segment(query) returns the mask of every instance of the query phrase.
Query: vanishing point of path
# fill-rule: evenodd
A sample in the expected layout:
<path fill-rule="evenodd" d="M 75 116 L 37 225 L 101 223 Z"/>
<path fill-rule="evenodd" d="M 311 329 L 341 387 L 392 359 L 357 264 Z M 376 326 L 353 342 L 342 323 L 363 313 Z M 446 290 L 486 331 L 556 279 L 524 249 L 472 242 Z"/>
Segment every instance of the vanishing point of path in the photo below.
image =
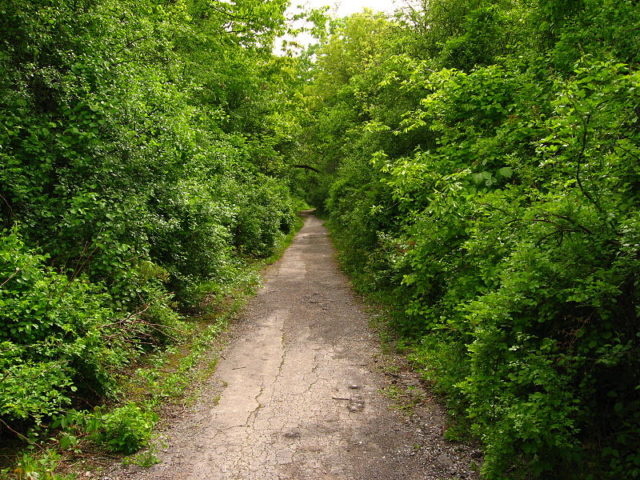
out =
<path fill-rule="evenodd" d="M 427 397 L 419 415 L 412 418 L 392 408 L 392 401 L 380 392 L 392 379 L 377 366 L 380 354 L 376 336 L 369 330 L 367 318 L 343 274 L 339 271 L 326 229 L 317 218 L 308 215 L 305 225 L 283 257 L 267 272 L 264 286 L 249 304 L 236 327 L 238 331 L 225 351 L 211 382 L 223 387 L 219 394 L 212 385 L 190 413 L 185 414 L 164 432 L 168 445 L 159 455 L 161 463 L 146 470 L 138 469 L 114 471 L 101 478 L 119 479 L 200 480 L 313 480 L 461 479 L 476 478 L 470 469 L 474 452 L 467 448 L 446 443 L 441 437 L 444 419 L 441 409 Z"/>

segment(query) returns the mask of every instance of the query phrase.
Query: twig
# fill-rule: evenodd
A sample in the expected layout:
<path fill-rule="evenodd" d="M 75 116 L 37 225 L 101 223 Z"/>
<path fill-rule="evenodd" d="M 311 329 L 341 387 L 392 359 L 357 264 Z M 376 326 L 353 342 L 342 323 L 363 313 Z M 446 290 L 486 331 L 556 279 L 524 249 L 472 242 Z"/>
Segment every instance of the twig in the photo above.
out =
<path fill-rule="evenodd" d="M 4 195 L 0 194 L 0 200 L 1 198 L 7 207 L 8 207 L 9 211 L 9 215 L 12 217 L 14 213 L 11 205 L 8 201 Z"/>
<path fill-rule="evenodd" d="M 304 169 L 316 172 L 317 173 L 322 173 L 316 168 L 308 165 L 296 164 L 294 165 L 290 165 L 294 168 L 297 168 Z"/>
<path fill-rule="evenodd" d="M 0 288 L 1 288 L 13 278 L 22 270 L 18 267 L 17 266 L 15 272 L 8 277 L 1 285 L 0 283 Z"/>
<path fill-rule="evenodd" d="M 13 433 L 21 439 L 25 441 L 30 444 L 34 445 L 38 448 L 44 452 L 45 448 L 39 445 L 24 435 L 16 431 L 3 420 L 0 417 L 0 423 L 11 432 Z"/>
<path fill-rule="evenodd" d="M 580 190 L 583 194 L 596 208 L 601 214 L 605 213 L 600 205 L 585 188 L 582 182 L 581 175 L 581 165 L 584 158 L 588 140 L 589 129 L 589 124 L 593 113 L 589 112 L 583 122 L 583 129 L 581 139 L 581 147 L 576 162 L 576 179 Z"/>
<path fill-rule="evenodd" d="M 149 304 L 145 305 L 143 309 L 136 312 L 130 314 L 126 317 L 117 321 L 104 325 L 103 324 L 103 328 L 106 328 L 118 325 L 121 325 L 138 316 L 142 314 L 147 311 L 150 307 L 152 305 Z"/>

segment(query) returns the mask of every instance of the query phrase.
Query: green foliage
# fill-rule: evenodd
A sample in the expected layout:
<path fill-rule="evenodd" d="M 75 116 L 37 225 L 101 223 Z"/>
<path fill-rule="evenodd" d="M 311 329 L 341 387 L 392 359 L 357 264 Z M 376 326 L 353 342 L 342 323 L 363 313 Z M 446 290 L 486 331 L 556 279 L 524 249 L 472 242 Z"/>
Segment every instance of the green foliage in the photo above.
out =
<path fill-rule="evenodd" d="M 318 51 L 319 59 L 309 94 L 307 138 L 310 143 L 297 151 L 300 163 L 321 157 L 325 180 L 308 182 L 314 198 L 324 198 L 331 225 L 346 268 L 364 290 L 382 293 L 399 309 L 391 324 L 414 345 L 411 357 L 429 382 L 446 397 L 457 435 L 465 427 L 486 445 L 482 475 L 489 479 L 611 479 L 640 477 L 637 454 L 640 437 L 638 302 L 638 230 L 640 137 L 638 133 L 638 50 L 632 47 L 638 36 L 626 35 L 640 22 L 639 11 L 629 2 L 500 2 L 437 0 L 400 14 L 364 39 L 352 24 L 382 21 L 357 15 L 346 20 Z M 373 60 L 358 64 L 347 54 L 350 43 L 362 44 Z"/>
<path fill-rule="evenodd" d="M 96 412 L 88 422 L 89 430 L 93 440 L 105 445 L 111 452 L 118 453 L 131 454 L 148 445 L 154 425 L 157 420 L 157 415 L 152 412 L 142 410 L 137 404 L 129 403 L 105 413 Z"/>
<path fill-rule="evenodd" d="M 133 402 L 128 402 L 120 406 L 110 409 L 103 407 L 97 407 L 92 412 L 72 410 L 63 415 L 58 416 L 52 424 L 53 428 L 59 428 L 63 431 L 57 440 L 61 450 L 75 449 L 78 445 L 80 437 L 86 437 L 96 444 L 104 447 L 109 451 L 115 453 L 132 454 L 149 445 L 153 428 L 158 418 L 157 414 L 148 408 L 144 408 Z"/>
<path fill-rule="evenodd" d="M 275 37 L 284 31 L 285 0 L 244 0 L 226 4 L 189 0 L 170 2 L 121 0 L 91 1 L 9 0 L 0 5 L 0 225 L 0 415 L 2 436 L 45 423 L 72 407 L 89 407 L 117 394 L 118 371 L 136 361 L 140 355 L 166 347 L 187 328 L 179 317 L 183 311 L 196 309 L 202 300 L 224 295 L 246 275 L 253 258 L 269 257 L 283 235 L 291 230 L 295 218 L 283 154 L 290 140 L 291 121 L 282 111 L 294 89 L 292 62 L 274 58 L 270 50 Z M 129 408 L 103 420 L 113 434 L 104 432 L 104 442 L 117 451 L 132 451 L 145 441 L 150 419 Z"/>
<path fill-rule="evenodd" d="M 18 480 L 30 480 L 34 479 L 51 480 L 74 480 L 76 477 L 72 475 L 63 475 L 54 473 L 61 459 L 60 455 L 52 450 L 47 450 L 37 454 L 31 453 L 24 453 L 19 459 L 13 469 L 4 469 L 0 470 L 0 474 L 5 478 L 15 478 Z"/>
<path fill-rule="evenodd" d="M 271 255 L 281 235 L 288 233 L 293 227 L 295 216 L 292 202 L 286 189 L 271 179 L 264 177 L 262 185 L 257 185 L 250 191 L 246 193 L 240 201 L 234 236 L 237 247 L 242 252 L 259 257 L 265 258 Z"/>
<path fill-rule="evenodd" d="M 0 277 L 4 279 L 0 294 L 1 309 L 0 314 L 0 363 L 3 373 L 3 380 L 0 384 L 0 414 L 4 419 L 23 421 L 33 419 L 39 422 L 45 417 L 59 412 L 70 404 L 73 393 L 86 394 L 88 390 L 107 392 L 112 382 L 110 371 L 127 360 L 122 356 L 124 346 L 114 337 L 107 346 L 106 339 L 116 331 L 112 319 L 115 314 L 107 306 L 109 297 L 85 281 L 79 280 L 71 281 L 65 276 L 56 273 L 44 265 L 45 257 L 32 253 L 27 249 L 16 231 L 6 232 L 0 239 Z"/>

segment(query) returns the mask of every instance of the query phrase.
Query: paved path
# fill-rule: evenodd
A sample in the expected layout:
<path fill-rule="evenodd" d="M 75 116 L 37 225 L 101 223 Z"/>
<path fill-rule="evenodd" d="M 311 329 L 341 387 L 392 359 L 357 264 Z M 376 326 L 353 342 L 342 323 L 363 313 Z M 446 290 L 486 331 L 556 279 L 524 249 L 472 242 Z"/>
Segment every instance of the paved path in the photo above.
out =
<path fill-rule="evenodd" d="M 338 266 L 326 230 L 317 218 L 310 216 L 283 258 L 267 271 L 265 285 L 248 306 L 238 326 L 239 331 L 225 352 L 212 381 L 224 387 L 218 399 L 211 390 L 194 409 L 166 432 L 169 445 L 160 456 L 161 463 L 145 471 L 130 471 L 110 477 L 167 480 L 317 480 L 432 479 L 470 478 L 468 472 L 453 477 L 451 468 L 458 460 L 449 455 L 443 459 L 441 449 L 434 454 L 441 456 L 429 459 L 416 451 L 425 443 L 424 433 L 389 405 L 389 400 L 379 392 L 387 380 L 375 365 L 378 348 L 375 336 L 367 327 L 367 319 Z M 431 425 L 440 434 L 443 425 Z M 443 422 L 440 413 L 436 421 Z"/>

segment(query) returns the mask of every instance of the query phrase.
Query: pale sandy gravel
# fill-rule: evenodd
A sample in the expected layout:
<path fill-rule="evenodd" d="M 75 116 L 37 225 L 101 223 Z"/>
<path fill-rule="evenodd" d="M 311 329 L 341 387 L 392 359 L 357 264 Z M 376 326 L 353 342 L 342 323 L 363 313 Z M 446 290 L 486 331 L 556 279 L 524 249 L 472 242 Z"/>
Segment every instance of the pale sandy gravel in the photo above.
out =
<path fill-rule="evenodd" d="M 201 399 L 192 410 L 174 421 L 163 434 L 167 444 L 159 456 L 162 463 L 148 469 L 118 467 L 103 474 L 102 479 L 163 480 L 302 480 L 436 479 L 441 480 L 478 478 L 469 467 L 478 453 L 467 447 L 450 444 L 442 439 L 444 416 L 440 408 L 429 397 L 412 417 L 400 414 L 380 391 L 390 380 L 378 367 L 379 347 L 362 307 L 351 291 L 348 281 L 338 268 L 326 229 L 317 218 L 308 215 L 305 225 L 283 257 L 267 272 L 264 286 L 250 303 L 236 326 L 236 333 Z"/>

